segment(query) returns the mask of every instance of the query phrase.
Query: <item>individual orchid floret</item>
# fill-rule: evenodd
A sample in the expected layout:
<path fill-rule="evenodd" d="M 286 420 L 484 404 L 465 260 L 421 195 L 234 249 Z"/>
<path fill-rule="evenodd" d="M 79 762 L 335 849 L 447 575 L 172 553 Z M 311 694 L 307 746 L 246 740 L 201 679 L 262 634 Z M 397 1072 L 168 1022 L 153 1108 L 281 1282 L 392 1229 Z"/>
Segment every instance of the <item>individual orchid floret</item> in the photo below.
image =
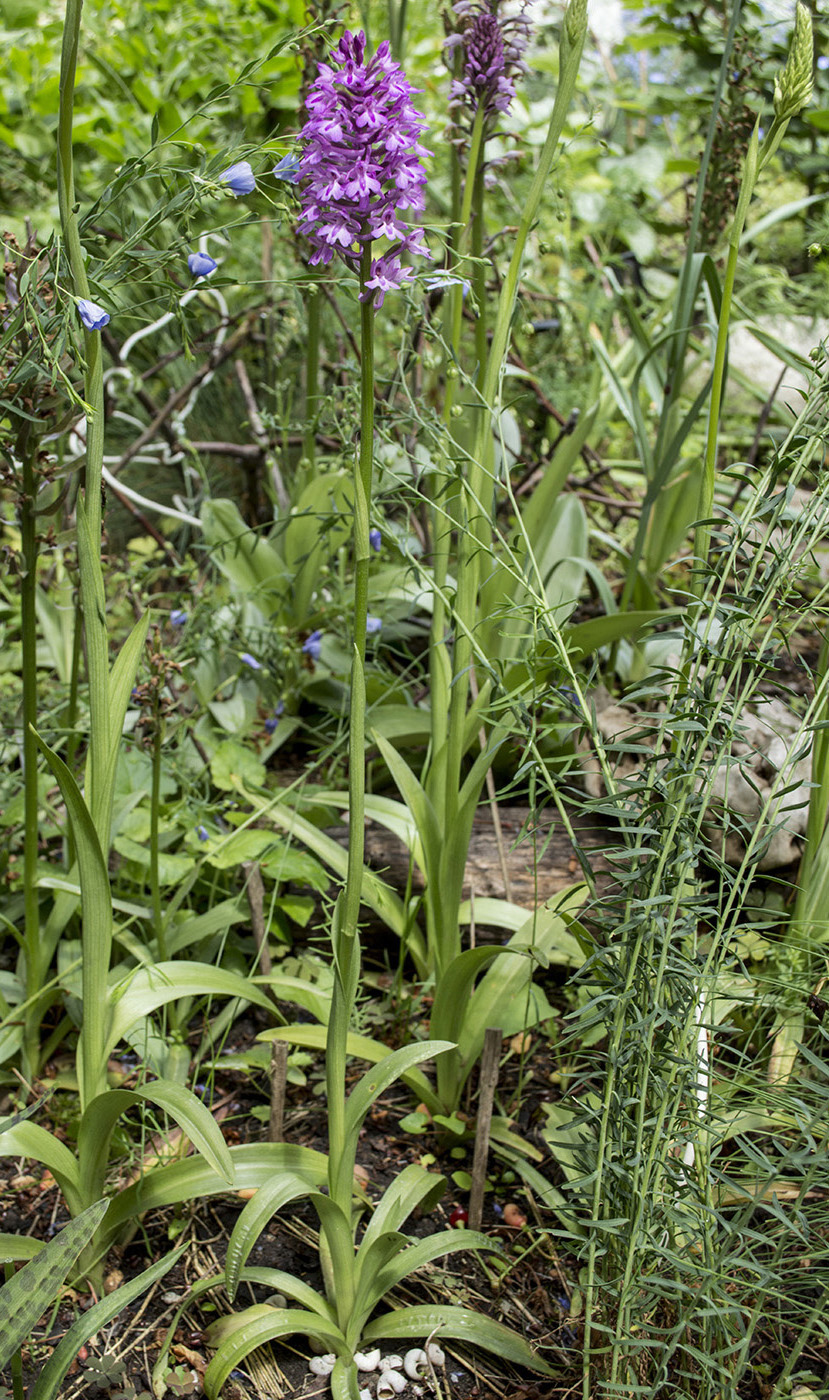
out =
<path fill-rule="evenodd" d="M 285 156 L 273 167 L 272 174 L 276 179 L 295 184 L 300 180 L 300 157 L 294 153 L 290 153 Z"/>
<path fill-rule="evenodd" d="M 373 57 L 367 60 L 365 34 L 346 32 L 326 63 L 321 64 L 306 103 L 307 118 L 301 134 L 303 150 L 299 165 L 302 194 L 298 229 L 312 244 L 310 263 L 327 265 L 336 254 L 358 272 L 364 252 L 376 238 L 387 238 L 392 246 L 372 262 L 362 299 L 381 307 L 385 293 L 412 279 L 412 271 L 401 264 L 401 254 L 429 256 L 421 231 L 412 229 L 401 214 L 424 209 L 425 172 L 421 160 L 429 154 L 419 141 L 423 118 L 412 104 L 412 89 L 400 67 L 391 58 L 388 42 L 381 43 Z"/>
<path fill-rule="evenodd" d="M 110 314 L 97 304 L 86 298 L 78 298 L 77 307 L 82 323 L 88 331 L 99 331 L 110 322 Z"/>
<path fill-rule="evenodd" d="M 198 279 L 209 275 L 216 270 L 218 264 L 214 259 L 204 252 L 199 251 L 190 254 L 187 259 L 188 267 L 194 278 Z"/>
<path fill-rule="evenodd" d="M 229 193 L 235 197 L 251 194 L 256 189 L 256 183 L 251 166 L 248 161 L 241 161 L 234 164 L 223 172 L 218 178 L 220 183 L 228 188 Z"/>
<path fill-rule="evenodd" d="M 301 649 L 304 654 L 310 657 L 311 660 L 316 661 L 320 658 L 322 646 L 322 631 L 318 629 L 311 633 L 303 644 Z"/>

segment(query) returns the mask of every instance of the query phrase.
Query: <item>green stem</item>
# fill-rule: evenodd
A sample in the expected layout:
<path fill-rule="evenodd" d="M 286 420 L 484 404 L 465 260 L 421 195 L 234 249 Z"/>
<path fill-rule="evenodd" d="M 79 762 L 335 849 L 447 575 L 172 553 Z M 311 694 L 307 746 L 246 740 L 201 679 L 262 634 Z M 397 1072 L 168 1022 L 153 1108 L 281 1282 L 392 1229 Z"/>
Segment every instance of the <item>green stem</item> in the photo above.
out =
<path fill-rule="evenodd" d="M 316 430 L 319 411 L 319 359 L 321 312 L 321 298 L 320 288 L 309 288 L 307 304 L 307 331 L 305 397 L 305 417 L 303 443 L 303 454 L 309 465 L 309 480 L 314 476 L 316 441 Z"/>
<path fill-rule="evenodd" d="M 346 884 L 337 902 L 332 937 L 335 966 L 335 980 L 326 1043 L 326 1082 L 329 1140 L 329 1187 L 332 1197 L 350 1220 L 351 1182 L 340 1170 L 342 1159 L 355 1148 L 346 1141 L 345 1104 L 345 1076 L 348 1033 L 356 997 L 360 963 L 358 927 L 364 859 L 365 759 L 365 686 L 364 673 L 370 549 L 369 522 L 373 459 L 374 419 L 374 308 L 371 300 L 361 302 L 361 435 L 354 471 L 354 633 L 351 678 L 349 756 L 349 835 Z M 370 275 L 371 244 L 363 250 L 360 271 L 361 294 Z"/>
<path fill-rule="evenodd" d="M 38 441 L 28 421 L 21 429 L 18 441 L 18 456 L 22 463 L 21 534 L 22 574 L 21 581 L 21 648 L 24 800 L 24 956 L 26 971 L 25 999 L 30 1003 L 25 1014 L 22 1047 L 22 1065 L 25 1078 L 31 1083 L 40 1070 L 40 994 L 43 981 L 43 945 L 40 935 L 37 881 L 38 831 L 38 772 L 36 731 L 37 723 L 37 626 L 36 603 L 38 546 L 36 523 L 36 501 L 37 491 L 36 458 Z"/>
<path fill-rule="evenodd" d="M 445 829 L 450 830 L 455 820 L 463 752 L 463 741 L 481 561 L 491 553 L 493 524 L 489 511 L 480 505 L 491 498 L 494 455 L 491 415 L 496 410 L 500 379 L 508 347 L 526 245 L 548 182 L 556 150 L 574 92 L 586 30 L 586 0 L 571 0 L 563 21 L 560 51 L 560 78 L 551 119 L 537 169 L 519 225 L 507 275 L 502 286 L 492 340 L 482 378 L 476 442 L 471 458 L 466 491 L 467 519 L 462 524 L 459 544 L 456 637 L 452 663 L 452 684 L 445 786 Z"/>
<path fill-rule="evenodd" d="M 167 957 L 165 932 L 161 901 L 159 873 L 159 816 L 161 785 L 163 722 L 157 706 L 154 716 L 154 725 L 152 763 L 150 827 L 150 884 L 154 931 L 159 961 L 165 961 Z"/>

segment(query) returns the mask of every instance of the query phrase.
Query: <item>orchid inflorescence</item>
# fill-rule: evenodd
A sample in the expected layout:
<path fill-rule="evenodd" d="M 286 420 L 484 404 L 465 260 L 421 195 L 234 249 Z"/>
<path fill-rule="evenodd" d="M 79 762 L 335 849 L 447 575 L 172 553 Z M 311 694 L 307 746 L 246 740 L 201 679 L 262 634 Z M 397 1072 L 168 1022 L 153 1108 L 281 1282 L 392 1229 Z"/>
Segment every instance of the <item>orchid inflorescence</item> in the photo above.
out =
<path fill-rule="evenodd" d="M 531 27 L 525 3 L 509 8 L 500 0 L 482 4 L 479 0 L 457 0 L 448 18 L 448 31 L 444 46 L 451 63 L 457 50 L 461 51 L 460 73 L 455 76 L 451 85 L 449 106 L 455 141 L 465 142 L 464 128 L 471 125 L 480 107 L 485 128 L 491 130 L 500 114 L 508 112 L 515 93 L 515 77 L 525 69 L 523 56 L 529 42 Z"/>
<path fill-rule="evenodd" d="M 430 153 L 418 141 L 423 118 L 411 104 L 412 89 L 400 67 L 390 57 L 389 43 L 384 42 L 367 62 L 365 34 L 346 32 L 313 83 L 307 99 L 308 118 L 301 133 L 303 148 L 299 169 L 302 188 L 299 230 L 312 243 L 311 264 L 328 264 L 336 254 L 357 271 L 364 251 L 379 237 L 391 241 L 387 252 L 373 260 L 361 297 L 381 307 L 385 293 L 411 280 L 414 272 L 400 262 L 403 253 L 429 257 L 421 229 L 412 229 L 401 217 L 402 211 L 423 210 L 426 175 L 420 161 Z"/>

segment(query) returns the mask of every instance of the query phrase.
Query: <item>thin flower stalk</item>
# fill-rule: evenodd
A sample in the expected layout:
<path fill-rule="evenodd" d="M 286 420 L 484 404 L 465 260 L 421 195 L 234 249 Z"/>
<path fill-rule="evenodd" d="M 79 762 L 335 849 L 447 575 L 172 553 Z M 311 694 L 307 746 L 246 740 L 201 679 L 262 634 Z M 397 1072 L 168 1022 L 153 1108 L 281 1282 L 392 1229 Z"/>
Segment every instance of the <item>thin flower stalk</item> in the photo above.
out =
<path fill-rule="evenodd" d="M 452 686 L 444 799 L 445 830 L 451 830 L 455 824 L 464 746 L 463 742 L 481 563 L 492 551 L 493 517 L 487 503 L 491 498 L 494 475 L 494 442 L 491 416 L 496 413 L 502 367 L 505 361 L 526 246 L 546 186 L 574 92 L 587 26 L 586 0 L 571 0 L 562 23 L 560 77 L 550 124 L 533 182 L 519 223 L 509 268 L 500 293 L 493 333 L 480 388 L 483 410 L 478 416 L 476 438 L 465 491 L 467 523 L 460 536 L 456 608 L 457 624 L 452 663 Z"/>

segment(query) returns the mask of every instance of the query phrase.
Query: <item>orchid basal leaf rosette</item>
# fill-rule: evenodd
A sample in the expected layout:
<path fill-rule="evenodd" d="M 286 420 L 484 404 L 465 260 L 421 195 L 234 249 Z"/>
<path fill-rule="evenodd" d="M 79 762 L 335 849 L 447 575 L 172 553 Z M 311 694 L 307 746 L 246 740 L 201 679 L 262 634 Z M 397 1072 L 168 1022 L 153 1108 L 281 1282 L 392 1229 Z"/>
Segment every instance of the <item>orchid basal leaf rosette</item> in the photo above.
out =
<path fill-rule="evenodd" d="M 390 58 L 389 42 L 383 42 L 367 61 L 365 34 L 346 32 L 326 63 L 321 64 L 305 104 L 308 116 L 301 135 L 303 149 L 299 165 L 301 208 L 298 229 L 312 243 L 311 264 L 328 264 L 336 254 L 359 274 L 375 239 L 389 240 L 387 250 L 373 259 L 361 285 L 361 299 L 380 307 L 387 291 L 397 289 L 414 278 L 413 270 L 401 261 L 403 254 L 430 257 L 421 229 L 411 228 L 402 215 L 423 210 L 426 176 L 421 161 L 431 153 L 420 144 L 420 132 L 425 120 L 412 104 L 413 90 L 399 65 Z"/>

